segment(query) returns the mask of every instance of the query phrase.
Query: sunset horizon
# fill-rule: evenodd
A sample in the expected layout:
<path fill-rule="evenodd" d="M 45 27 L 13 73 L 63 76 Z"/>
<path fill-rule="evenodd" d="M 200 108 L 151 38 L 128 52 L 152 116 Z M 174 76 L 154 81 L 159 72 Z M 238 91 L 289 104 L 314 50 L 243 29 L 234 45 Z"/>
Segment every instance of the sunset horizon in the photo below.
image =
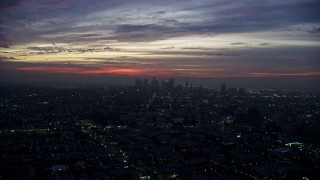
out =
<path fill-rule="evenodd" d="M 105 76 L 122 76 L 127 78 L 156 76 L 164 78 L 172 77 L 216 79 L 229 78 L 255 79 L 260 77 L 262 84 L 265 79 L 282 78 L 297 82 L 296 88 L 306 83 L 315 88 L 320 78 L 319 49 L 320 22 L 318 16 L 320 3 L 316 1 L 272 1 L 258 2 L 247 0 L 242 2 L 228 1 L 140 1 L 101 1 L 97 0 L 93 2 L 68 0 L 69 1 L 32 1 L 15 0 L 1 2 L 0 45 L 1 81 L 5 82 L 16 81 L 32 81 L 31 76 L 41 76 L 43 81 L 55 74 L 71 76 L 77 80 L 78 75 L 83 75 L 94 78 L 98 75 Z"/>

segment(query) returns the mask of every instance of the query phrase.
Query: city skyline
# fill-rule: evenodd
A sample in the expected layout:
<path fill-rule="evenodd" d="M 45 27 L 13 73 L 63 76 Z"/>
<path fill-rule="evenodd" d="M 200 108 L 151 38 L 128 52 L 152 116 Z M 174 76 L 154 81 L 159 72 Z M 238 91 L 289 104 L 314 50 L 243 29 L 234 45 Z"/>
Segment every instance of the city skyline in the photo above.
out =
<path fill-rule="evenodd" d="M 48 1 L 34 0 L 27 1 L 16 0 L 0 2 L 1 13 L 0 34 L 0 80 L 8 82 L 43 82 L 47 81 L 54 82 L 66 81 L 71 82 L 112 82 L 127 83 L 138 77 L 151 77 L 155 75 L 160 78 L 193 79 L 200 84 L 210 85 L 214 80 L 219 84 L 224 82 L 238 86 L 273 87 L 319 88 L 317 84 L 320 77 L 319 46 L 320 21 L 318 17 L 320 8 L 320 3 L 312 0 L 296 1 L 254 1 L 248 0 L 240 2 L 232 1 L 157 1 L 117 1 L 113 0 L 105 1 L 96 0 L 92 1 L 76 0 L 60 1 L 52 0 Z"/>

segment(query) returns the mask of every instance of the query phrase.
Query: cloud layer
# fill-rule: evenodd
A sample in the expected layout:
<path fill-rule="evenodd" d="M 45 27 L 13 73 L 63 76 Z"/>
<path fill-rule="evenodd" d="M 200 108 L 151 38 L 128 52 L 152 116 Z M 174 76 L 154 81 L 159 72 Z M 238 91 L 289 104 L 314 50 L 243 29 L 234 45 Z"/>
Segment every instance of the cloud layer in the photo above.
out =
<path fill-rule="evenodd" d="M 281 1 L 269 0 L 264 1 L 246 0 L 241 1 L 225 0 L 179 0 L 175 1 L 165 0 L 151 0 L 147 1 L 137 0 L 130 1 L 120 0 L 20 0 L 6 0 L 0 2 L 0 35 L 1 61 L 6 71 L 25 71 L 66 73 L 109 74 L 147 76 L 150 72 L 165 76 L 170 75 L 199 77 L 276 76 L 319 76 L 320 22 L 319 16 L 320 8 L 320 2 L 316 0 L 302 0 L 298 1 L 286 0 Z M 89 66 L 91 71 L 85 71 Z"/>

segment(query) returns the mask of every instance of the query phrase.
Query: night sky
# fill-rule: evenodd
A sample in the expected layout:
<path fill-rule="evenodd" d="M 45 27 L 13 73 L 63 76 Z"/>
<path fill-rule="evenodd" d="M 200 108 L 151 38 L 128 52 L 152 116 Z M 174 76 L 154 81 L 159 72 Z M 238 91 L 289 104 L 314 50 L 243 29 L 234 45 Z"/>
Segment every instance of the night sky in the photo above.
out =
<path fill-rule="evenodd" d="M 269 85 L 273 82 L 280 87 L 315 87 L 320 78 L 320 1 L 315 0 L 164 0 L 9 0 L 0 0 L 0 80 L 5 81 L 54 80 L 60 79 L 97 80 L 109 80 L 121 82 L 121 78 L 149 77 L 154 75 L 165 78 L 169 77 L 197 79 L 211 81 L 215 79 L 220 82 L 232 79 L 236 82 L 240 79 L 244 84 Z"/>

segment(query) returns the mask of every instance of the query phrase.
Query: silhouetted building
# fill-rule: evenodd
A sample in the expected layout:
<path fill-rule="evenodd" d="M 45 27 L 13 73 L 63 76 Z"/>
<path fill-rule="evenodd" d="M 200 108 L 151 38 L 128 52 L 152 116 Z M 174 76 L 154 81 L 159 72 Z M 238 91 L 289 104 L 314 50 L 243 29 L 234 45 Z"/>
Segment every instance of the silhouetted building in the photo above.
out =
<path fill-rule="evenodd" d="M 143 82 L 143 87 L 146 88 L 149 86 L 148 79 L 145 79 Z"/>
<path fill-rule="evenodd" d="M 185 83 L 185 91 L 188 92 L 189 86 L 189 82 L 187 80 Z"/>
<path fill-rule="evenodd" d="M 163 90 L 170 91 L 174 89 L 174 79 L 169 79 L 165 81 L 161 81 L 161 87 Z"/>
<path fill-rule="evenodd" d="M 234 87 L 229 88 L 228 93 L 228 94 L 232 96 L 236 96 L 238 93 L 238 92 L 237 88 L 233 86 Z"/>
<path fill-rule="evenodd" d="M 222 84 L 220 88 L 220 91 L 221 95 L 226 95 L 227 93 L 227 88 L 226 84 Z"/>
<path fill-rule="evenodd" d="M 175 85 L 174 84 L 174 79 L 172 78 L 170 78 L 168 84 L 169 82 L 169 87 L 170 89 L 174 89 Z"/>
<path fill-rule="evenodd" d="M 155 90 L 159 88 L 159 83 L 157 79 L 156 80 L 156 76 L 153 76 L 153 78 L 151 84 L 152 89 Z"/>
<path fill-rule="evenodd" d="M 138 89 L 142 89 L 143 85 L 143 81 L 140 79 L 136 79 L 135 82 L 135 88 Z"/>
<path fill-rule="evenodd" d="M 177 87 L 178 91 L 181 92 L 183 91 L 183 87 L 182 84 L 179 84 Z"/>

